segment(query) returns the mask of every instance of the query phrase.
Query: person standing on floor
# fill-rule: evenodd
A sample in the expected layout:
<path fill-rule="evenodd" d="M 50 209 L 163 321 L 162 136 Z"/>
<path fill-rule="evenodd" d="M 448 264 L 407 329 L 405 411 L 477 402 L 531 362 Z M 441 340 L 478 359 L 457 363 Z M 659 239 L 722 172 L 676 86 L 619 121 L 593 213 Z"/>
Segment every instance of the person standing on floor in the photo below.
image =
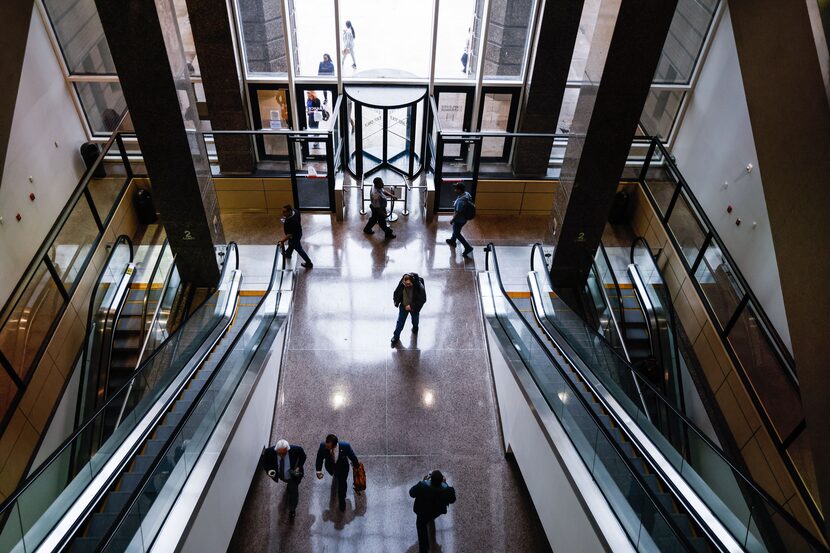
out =
<path fill-rule="evenodd" d="M 417 273 L 408 273 L 404 275 L 393 293 L 393 300 L 394 304 L 399 310 L 397 322 L 391 341 L 393 346 L 399 341 L 401 332 L 406 321 L 407 315 L 411 315 L 412 321 L 412 333 L 417 334 L 419 329 L 419 313 L 426 301 L 426 295 L 424 281 Z"/>
<path fill-rule="evenodd" d="M 285 440 L 281 438 L 274 447 L 264 449 L 262 456 L 262 464 L 269 476 L 276 482 L 282 481 L 287 484 L 289 519 L 295 518 L 299 497 L 299 486 L 304 474 L 304 464 L 306 460 L 306 455 L 302 447 L 295 445 L 291 445 Z"/>
<path fill-rule="evenodd" d="M 457 196 L 453 204 L 454 214 L 450 221 L 453 231 L 451 237 L 445 240 L 452 248 L 456 247 L 456 241 L 460 242 L 464 247 L 462 256 L 466 257 L 473 252 L 473 248 L 461 234 L 461 230 L 468 220 L 473 207 L 471 195 L 465 191 L 465 187 L 463 183 L 459 182 L 454 185 L 454 190 Z"/>
<path fill-rule="evenodd" d="M 319 63 L 318 68 L 318 76 L 332 76 L 335 74 L 334 67 L 333 63 L 329 54 L 325 53 L 323 55 L 323 60 Z M 328 95 L 329 93 L 328 89 L 324 89 L 324 100 L 323 104 L 326 105 L 328 102 Z"/>
<path fill-rule="evenodd" d="M 386 212 L 387 198 L 397 198 L 393 191 L 385 189 L 383 181 L 379 176 L 373 179 L 373 186 L 370 196 L 370 209 L 371 215 L 364 228 L 363 232 L 367 234 L 374 234 L 373 227 L 376 224 L 383 230 L 387 239 L 395 238 L 396 236 L 388 225 L 386 220 L 387 216 Z"/>
<path fill-rule="evenodd" d="M 427 553 L 429 549 L 429 540 L 427 530 L 427 526 L 439 516 L 447 513 L 447 507 L 456 501 L 456 496 L 454 488 L 446 483 L 446 479 L 439 470 L 434 470 L 409 490 L 409 496 L 415 498 L 413 510 L 416 514 L 416 525 L 419 547 L 419 553 Z"/>
<path fill-rule="evenodd" d="M 345 23 L 345 28 L 342 34 L 342 45 L 343 49 L 342 54 L 343 63 L 345 63 L 347 53 L 352 57 L 352 70 L 356 69 L 356 63 L 354 55 L 354 45 L 356 34 L 351 21 L 347 20 Z"/>
<path fill-rule="evenodd" d="M 323 470 L 324 465 L 327 472 L 335 479 L 337 488 L 338 504 L 340 511 L 345 511 L 346 505 L 347 480 L 349 472 L 349 460 L 356 470 L 359 462 L 350 444 L 344 441 L 340 441 L 336 435 L 330 433 L 319 446 L 315 463 L 317 479 L 323 479 Z"/>
<path fill-rule="evenodd" d="M 285 249 L 285 257 L 290 258 L 295 249 L 304 261 L 300 265 L 308 269 L 313 268 L 313 264 L 301 244 L 300 240 L 302 236 L 302 229 L 299 211 L 294 210 L 293 205 L 287 204 L 283 206 L 281 219 L 284 226 L 284 237 L 278 241 L 279 245 L 285 247 L 286 242 L 289 245 Z"/>

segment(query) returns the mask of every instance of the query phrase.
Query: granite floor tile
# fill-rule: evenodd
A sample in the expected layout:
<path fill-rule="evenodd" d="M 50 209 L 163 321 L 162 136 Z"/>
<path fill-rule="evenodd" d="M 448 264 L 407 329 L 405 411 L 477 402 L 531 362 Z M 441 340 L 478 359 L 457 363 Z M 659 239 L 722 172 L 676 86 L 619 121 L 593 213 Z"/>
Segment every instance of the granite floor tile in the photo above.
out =
<path fill-rule="evenodd" d="M 501 246 L 499 253 L 511 266 L 524 259 L 509 281 L 519 288 L 529 265 L 529 245 L 543 237 L 546 218 L 479 216 L 464 229 L 476 252 L 469 259 L 443 242 L 450 232 L 449 216 L 441 215 L 428 225 L 416 208 L 419 192 L 413 191 L 410 207 L 413 212 L 392 225 L 398 238 L 386 241 L 379 231 L 369 236 L 361 232 L 367 216 L 358 214 L 355 189 L 345 223 L 336 223 L 332 214 L 303 213 L 304 245 L 316 266 L 311 270 L 297 269 L 292 316 L 290 320 L 271 441 L 283 437 L 306 448 L 308 456 L 296 519 L 287 519 L 285 485 L 275 483 L 258 470 L 254 476 L 229 551 L 306 552 L 417 553 L 417 538 L 409 488 L 429 470 L 440 467 L 458 491 L 458 502 L 435 523 L 433 552 L 546 552 L 547 542 L 515 463 L 504 457 L 477 290 L 476 272 L 485 268 L 484 245 L 493 240 Z M 317 445 L 330 431 L 351 442 L 366 468 L 369 488 L 359 498 L 350 490 L 345 513 L 339 512 L 333 499 L 331 478 L 315 479 L 313 466 Z M 274 242 L 282 235 L 278 217 L 270 214 L 223 214 L 226 236 L 240 243 L 241 264 L 253 288 L 267 280 Z M 398 313 L 391 296 L 403 273 L 415 271 L 425 278 L 428 300 L 421 313 L 418 335 L 411 333 L 411 319 L 406 323 L 399 345 L 389 346 Z"/>

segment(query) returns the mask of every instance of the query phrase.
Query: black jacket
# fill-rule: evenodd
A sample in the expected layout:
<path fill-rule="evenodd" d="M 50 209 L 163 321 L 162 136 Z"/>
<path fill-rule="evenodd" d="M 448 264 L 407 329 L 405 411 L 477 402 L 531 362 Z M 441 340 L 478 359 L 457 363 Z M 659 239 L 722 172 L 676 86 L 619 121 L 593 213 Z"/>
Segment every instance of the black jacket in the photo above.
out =
<path fill-rule="evenodd" d="M 435 487 L 427 480 L 423 480 L 414 485 L 409 491 L 409 495 L 415 499 L 413 510 L 417 515 L 424 515 L 432 517 L 447 513 L 447 506 L 456 501 L 456 496 L 454 488 L 443 482 L 440 487 Z"/>
<path fill-rule="evenodd" d="M 292 239 L 299 239 L 302 235 L 302 230 L 300 214 L 297 210 L 294 210 L 293 214 L 284 220 L 284 231 L 285 235 L 291 235 Z"/>
<path fill-rule="evenodd" d="M 348 474 L 349 466 L 349 460 L 355 468 L 359 462 L 352 448 L 349 443 L 341 440 L 337 443 L 339 448 L 336 466 L 331 459 L 331 453 L 326 447 L 325 442 L 321 442 L 317 455 L 315 465 L 317 472 L 321 471 L 325 464 L 326 471 L 330 474 L 335 474 L 339 475 Z"/>
<path fill-rule="evenodd" d="M 412 294 L 411 311 L 417 313 L 420 311 L 427 300 L 423 277 L 419 277 L 417 273 L 409 273 L 413 281 Z M 404 278 L 402 277 L 393 294 L 393 301 L 395 306 L 397 307 L 403 302 Z"/>
<path fill-rule="evenodd" d="M 261 464 L 263 469 L 267 472 L 270 477 L 276 481 L 280 480 L 282 476 L 279 472 L 279 457 L 274 447 L 264 448 L 261 458 Z M 307 457 L 302 447 L 295 445 L 290 445 L 287 456 L 290 470 L 295 470 L 299 472 L 299 478 L 302 478 L 304 471 L 303 467 Z"/>

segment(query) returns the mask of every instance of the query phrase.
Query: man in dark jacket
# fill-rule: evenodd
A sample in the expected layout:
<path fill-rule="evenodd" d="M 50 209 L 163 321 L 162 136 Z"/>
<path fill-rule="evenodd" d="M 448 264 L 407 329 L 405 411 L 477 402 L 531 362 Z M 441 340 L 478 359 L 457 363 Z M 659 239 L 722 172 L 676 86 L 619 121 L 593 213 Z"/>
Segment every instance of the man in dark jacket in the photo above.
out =
<path fill-rule="evenodd" d="M 329 434 L 323 443 L 319 446 L 315 464 L 317 479 L 323 479 L 322 469 L 324 465 L 327 472 L 335 478 L 337 486 L 338 502 L 340 511 L 345 511 L 346 505 L 347 480 L 349 472 L 349 460 L 353 467 L 357 468 L 359 461 L 349 443 L 344 441 L 340 441 L 336 435 Z"/>
<path fill-rule="evenodd" d="M 401 332 L 406 321 L 407 315 L 411 315 L 412 319 L 412 332 L 417 334 L 419 327 L 419 313 L 426 301 L 426 294 L 423 279 L 415 273 L 408 273 L 404 275 L 393 293 L 393 301 L 395 306 L 399 308 L 399 313 L 396 326 L 391 341 L 393 346 L 399 341 Z"/>
<path fill-rule="evenodd" d="M 409 495 L 415 499 L 413 510 L 416 514 L 416 524 L 420 553 L 427 553 L 429 549 L 429 541 L 427 531 L 427 525 L 432 522 L 439 516 L 447 513 L 447 507 L 456 501 L 455 489 L 446 483 L 446 479 L 439 470 L 435 470 L 429 475 L 412 487 L 409 491 Z"/>
<path fill-rule="evenodd" d="M 285 256 L 290 258 L 295 249 L 304 261 L 301 265 L 306 268 L 312 268 L 313 264 L 301 244 L 300 240 L 302 236 L 302 229 L 299 211 L 294 210 L 290 204 L 283 206 L 282 215 L 282 219 L 284 226 L 284 237 L 277 243 L 284 246 L 287 241 L 288 246 L 285 250 Z"/>
<path fill-rule="evenodd" d="M 294 519 L 299 497 L 299 486 L 304 474 L 304 464 L 306 460 L 306 455 L 302 447 L 295 445 L 290 445 L 286 440 L 280 439 L 274 447 L 266 448 L 262 455 L 262 464 L 268 475 L 276 482 L 282 481 L 287 484 L 289 518 Z"/>

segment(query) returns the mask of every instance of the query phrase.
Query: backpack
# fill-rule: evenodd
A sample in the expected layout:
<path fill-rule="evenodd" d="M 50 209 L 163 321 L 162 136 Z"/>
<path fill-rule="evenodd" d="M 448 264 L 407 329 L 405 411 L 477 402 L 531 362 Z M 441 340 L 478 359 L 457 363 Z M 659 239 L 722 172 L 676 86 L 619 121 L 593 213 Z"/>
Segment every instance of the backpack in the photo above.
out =
<path fill-rule="evenodd" d="M 466 220 L 473 220 L 476 216 L 476 206 L 470 199 L 465 202 L 463 213 Z"/>

